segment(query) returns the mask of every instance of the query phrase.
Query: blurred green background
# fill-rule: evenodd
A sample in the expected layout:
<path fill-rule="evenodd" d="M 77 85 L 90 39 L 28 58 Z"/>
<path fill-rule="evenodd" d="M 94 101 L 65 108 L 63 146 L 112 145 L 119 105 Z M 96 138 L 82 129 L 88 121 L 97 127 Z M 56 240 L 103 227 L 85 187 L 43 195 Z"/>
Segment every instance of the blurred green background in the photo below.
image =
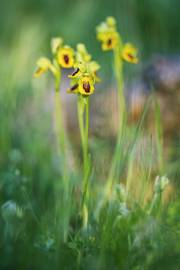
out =
<path fill-rule="evenodd" d="M 13 0 L 15 1 L 8 0 L 0 2 L 0 36 L 1 44 L 9 48 L 15 36 L 17 36 L 20 30 L 32 24 L 35 27 L 39 27 L 42 33 L 38 39 L 44 44 L 44 48 L 47 48 L 49 39 L 55 35 L 62 35 L 67 42 L 74 45 L 78 42 L 85 42 L 90 50 L 97 55 L 100 53 L 99 46 L 95 39 L 95 26 L 109 15 L 115 16 L 118 22 L 118 26 L 122 34 L 125 41 L 131 41 L 138 45 L 141 45 L 140 50 L 143 58 L 149 58 L 153 52 L 166 53 L 177 53 L 179 49 L 180 38 L 179 35 L 179 18 L 180 2 L 176 0 L 114 0 L 110 1 L 106 0 L 53 0 Z M 32 40 L 32 46 L 36 41 Z"/>

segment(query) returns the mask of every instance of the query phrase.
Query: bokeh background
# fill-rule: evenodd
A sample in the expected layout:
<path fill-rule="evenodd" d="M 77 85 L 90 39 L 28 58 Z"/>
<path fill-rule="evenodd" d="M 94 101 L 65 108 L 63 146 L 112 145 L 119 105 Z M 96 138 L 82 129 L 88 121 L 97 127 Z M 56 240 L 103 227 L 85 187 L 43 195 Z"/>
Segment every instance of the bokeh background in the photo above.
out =
<path fill-rule="evenodd" d="M 179 152 L 179 130 L 180 52 L 179 48 L 180 40 L 179 30 L 180 26 L 179 16 L 180 6 L 180 0 L 45 0 L 0 0 L 0 7 L 0 204 L 3 209 L 9 208 L 11 214 L 17 206 L 26 210 L 24 221 L 20 226 L 19 220 L 10 220 L 14 226 L 7 228 L 2 211 L 0 218 L 0 229 L 2 233 L 0 237 L 0 266 L 4 267 L 8 265 L 11 267 L 2 269 L 14 269 L 13 265 L 23 265 L 29 256 L 35 255 L 30 242 L 36 243 L 34 248 L 39 248 L 46 237 L 50 240 L 47 244 L 51 247 L 51 235 L 43 235 L 43 239 L 37 233 L 39 226 L 36 219 L 41 220 L 41 226 L 45 231 L 49 221 L 51 221 L 51 211 L 55 203 L 54 190 L 55 186 L 53 180 L 59 178 L 61 168 L 56 155 L 56 148 L 54 144 L 53 121 L 53 83 L 49 74 L 37 79 L 33 78 L 36 62 L 40 56 L 50 56 L 50 39 L 55 36 L 62 36 L 66 43 L 74 47 L 79 42 L 85 43 L 88 50 L 101 65 L 100 76 L 103 82 L 97 86 L 97 94 L 92 97 L 91 110 L 90 147 L 93 156 L 95 173 L 101 181 L 106 177 L 110 159 L 115 142 L 117 124 L 116 117 L 112 117 L 117 109 L 114 78 L 112 67 L 112 55 L 101 51 L 100 45 L 96 39 L 95 27 L 108 16 L 114 16 L 124 41 L 133 42 L 138 49 L 140 61 L 136 66 L 125 65 L 125 82 L 128 98 L 140 91 L 142 98 L 138 95 L 136 110 L 142 101 L 155 87 L 155 93 L 160 103 L 163 114 L 162 118 L 165 140 L 165 146 L 166 172 L 173 182 L 172 192 L 177 195 L 179 191 L 180 161 Z M 65 110 L 65 122 L 68 130 L 73 152 L 69 154 L 70 163 L 76 172 L 72 177 L 73 183 L 78 183 L 80 176 L 78 169 L 81 164 L 78 127 L 75 114 L 76 110 L 76 104 L 75 97 L 66 95 L 68 81 L 64 80 L 62 87 L 62 93 Z M 40 251 L 35 259 L 36 265 L 44 260 L 44 269 L 49 269 Z M 175 213 L 179 211 L 179 203 L 172 213 L 173 224 L 176 224 Z M 147 124 L 151 131 L 152 119 Z M 74 153 L 77 157 L 74 163 Z M 27 248 L 22 250 L 22 245 Z M 12 241 L 12 235 L 16 237 Z M 20 234 L 20 240 L 16 240 Z M 178 255 L 174 254 L 176 260 Z"/>

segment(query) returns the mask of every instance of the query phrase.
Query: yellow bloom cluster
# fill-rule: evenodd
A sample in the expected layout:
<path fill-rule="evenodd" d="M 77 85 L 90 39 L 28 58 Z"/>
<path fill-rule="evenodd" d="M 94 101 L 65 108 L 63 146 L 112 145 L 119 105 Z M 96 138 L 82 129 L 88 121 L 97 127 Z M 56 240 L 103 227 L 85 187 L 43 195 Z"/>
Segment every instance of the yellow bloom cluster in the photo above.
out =
<path fill-rule="evenodd" d="M 51 41 L 51 50 L 55 61 L 51 62 L 48 58 L 44 57 L 39 58 L 36 64 L 37 65 L 37 69 L 34 74 L 35 77 L 39 77 L 42 74 L 49 70 L 50 71 L 52 72 L 55 77 L 56 75 L 56 71 L 59 66 L 63 68 L 72 68 L 74 65 L 75 57 L 74 59 L 75 54 L 73 49 L 69 46 L 65 45 L 63 45 L 63 41 L 62 38 L 58 38 L 53 38 Z"/>
<path fill-rule="evenodd" d="M 71 85 L 70 89 L 68 89 L 67 93 L 79 93 L 86 96 L 91 95 L 94 91 L 94 84 L 100 81 L 99 77 L 97 76 L 97 72 L 100 67 L 98 63 L 92 60 L 92 56 L 88 53 L 84 44 L 78 44 L 76 52 L 70 47 L 66 45 L 63 45 L 63 40 L 60 38 L 53 38 L 51 41 L 51 49 L 53 56 L 53 61 L 51 61 L 45 57 L 41 57 L 37 62 L 37 69 L 34 74 L 35 77 L 38 77 L 49 70 L 56 78 L 57 72 L 58 74 L 59 67 L 66 68 L 75 68 L 72 74 L 68 76 L 71 80 Z"/>
<path fill-rule="evenodd" d="M 37 69 L 35 72 L 34 76 L 37 77 L 46 72 L 51 71 L 53 75 L 57 78 L 60 72 L 60 68 L 75 68 L 72 74 L 68 76 L 71 80 L 71 86 L 67 92 L 70 93 L 79 93 L 86 96 L 91 95 L 94 91 L 94 87 L 95 83 L 100 81 L 99 77 L 97 76 L 97 72 L 100 67 L 98 63 L 92 60 L 91 56 L 88 52 L 84 44 L 78 44 L 75 52 L 70 46 L 64 45 L 63 39 L 59 37 L 51 39 L 51 49 L 53 56 L 53 61 L 52 61 L 45 57 L 41 57 L 37 62 Z M 100 24 L 96 29 L 97 35 L 97 39 L 101 42 L 102 50 L 106 51 L 113 50 L 115 53 L 115 57 L 119 61 L 123 60 L 134 64 L 138 64 L 137 50 L 132 44 L 128 43 L 123 44 L 120 34 L 117 30 L 116 25 L 116 20 L 112 17 L 107 17 L 105 21 Z"/>
<path fill-rule="evenodd" d="M 67 77 L 71 78 L 71 85 L 70 89 L 68 89 L 67 93 L 79 93 L 86 96 L 91 95 L 94 91 L 94 84 L 100 80 L 98 76 L 97 75 L 97 71 L 98 71 L 100 67 L 98 63 L 94 61 L 91 60 L 91 55 L 88 53 L 86 48 L 84 44 L 78 44 L 77 46 L 77 50 L 75 54 L 75 57 L 76 61 L 74 67 L 75 68 L 74 72 L 70 75 Z"/>
<path fill-rule="evenodd" d="M 126 61 L 131 63 L 136 64 L 138 63 L 137 53 L 137 49 L 131 44 L 129 43 L 123 44 L 121 40 L 121 37 L 116 28 L 116 20 L 112 17 L 107 17 L 104 23 L 103 21 L 96 29 L 97 35 L 97 39 L 101 42 L 103 51 L 113 50 L 117 48 L 118 48 L 120 53 L 119 57 Z"/>

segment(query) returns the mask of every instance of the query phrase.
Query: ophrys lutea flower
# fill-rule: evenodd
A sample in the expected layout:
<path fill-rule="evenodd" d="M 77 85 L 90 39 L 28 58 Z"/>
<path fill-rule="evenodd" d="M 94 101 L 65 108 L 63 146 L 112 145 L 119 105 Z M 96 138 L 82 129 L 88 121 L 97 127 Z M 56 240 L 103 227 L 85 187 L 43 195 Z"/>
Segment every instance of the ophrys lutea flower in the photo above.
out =
<path fill-rule="evenodd" d="M 137 52 L 137 48 L 135 48 L 132 44 L 128 43 L 127 43 L 123 46 L 122 55 L 123 60 L 124 60 L 131 63 L 136 64 L 138 63 Z"/>
<path fill-rule="evenodd" d="M 74 51 L 71 47 L 67 46 L 63 46 L 63 47 L 59 49 L 58 54 L 58 62 L 61 67 L 66 68 L 72 68 L 74 65 Z"/>
<path fill-rule="evenodd" d="M 42 58 L 39 58 L 36 64 L 37 66 L 37 68 L 34 74 L 35 77 L 38 77 L 49 70 L 54 74 L 56 70 L 55 68 L 49 59 L 44 57 L 40 57 Z"/>
<path fill-rule="evenodd" d="M 94 84 L 100 80 L 98 76 L 97 77 L 97 72 L 100 68 L 99 64 L 95 61 L 90 60 L 92 59 L 92 58 L 90 54 L 88 53 L 86 48 L 84 44 L 78 44 L 77 46 L 77 50 L 75 53 L 75 61 L 74 70 L 72 74 L 68 76 L 71 80 L 71 86 L 68 90 L 68 93 L 73 93 L 77 94 L 78 93 L 82 95 L 87 96 L 91 95 L 94 91 Z"/>
<path fill-rule="evenodd" d="M 119 40 L 119 35 L 116 29 L 116 22 L 114 18 L 113 17 L 109 17 L 104 21 L 106 22 L 102 22 L 99 26 L 98 25 L 96 29 L 97 35 L 97 39 L 101 42 L 102 46 L 102 50 L 106 51 L 111 50 L 112 50 L 118 46 Z"/>
<path fill-rule="evenodd" d="M 53 55 L 52 59 L 53 57 L 52 61 L 49 59 L 45 57 L 42 57 L 38 59 L 37 64 L 37 69 L 34 74 L 35 77 L 39 77 L 42 74 L 50 70 L 55 77 L 57 77 L 60 72 L 60 68 L 72 68 L 74 65 L 74 51 L 71 47 L 67 45 L 63 45 L 63 39 L 59 37 L 58 37 L 51 39 L 51 50 Z"/>
<path fill-rule="evenodd" d="M 86 75 L 86 73 L 82 75 L 79 80 L 79 93 L 86 96 L 89 95 L 93 94 L 94 90 L 94 80 L 93 76 L 87 73 Z"/>
<path fill-rule="evenodd" d="M 94 86 L 97 81 L 98 83 L 100 79 L 99 78 L 94 71 L 86 69 L 83 68 L 82 71 L 80 67 L 77 67 L 72 74 L 67 77 L 71 78 L 71 86 L 67 91 L 68 93 L 72 93 L 76 94 L 78 93 L 82 95 L 88 96 L 94 93 Z M 80 65 L 81 67 L 81 64 Z"/>

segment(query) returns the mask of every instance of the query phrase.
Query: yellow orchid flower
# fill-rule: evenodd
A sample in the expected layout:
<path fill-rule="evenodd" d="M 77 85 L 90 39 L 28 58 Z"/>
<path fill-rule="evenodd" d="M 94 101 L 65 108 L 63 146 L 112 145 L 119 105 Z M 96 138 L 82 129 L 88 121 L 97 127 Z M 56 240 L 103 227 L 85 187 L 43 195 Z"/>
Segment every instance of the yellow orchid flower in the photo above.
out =
<path fill-rule="evenodd" d="M 114 18 L 112 17 L 108 17 L 105 22 L 101 23 L 96 29 L 97 33 L 97 38 L 102 44 L 102 50 L 105 51 L 112 50 L 118 45 L 119 39 L 119 35 L 116 29 L 116 22 Z"/>
<path fill-rule="evenodd" d="M 92 94 L 94 91 L 94 81 L 92 77 L 93 76 L 91 76 L 88 74 L 84 74 L 79 80 L 79 88 L 78 86 L 79 92 L 83 95 L 87 95 L 87 96 Z"/>
<path fill-rule="evenodd" d="M 63 46 L 65 47 L 60 48 L 58 52 L 58 61 L 60 65 L 64 68 L 72 68 L 74 64 L 74 51 L 71 47 L 67 46 Z"/>
<path fill-rule="evenodd" d="M 88 95 L 93 93 L 94 91 L 94 83 L 100 81 L 100 79 L 97 75 L 97 71 L 98 71 L 100 67 L 98 63 L 94 61 L 89 62 L 91 63 L 85 63 L 83 66 L 83 63 L 81 63 L 74 65 L 77 67 L 72 74 L 68 76 L 68 77 L 72 79 L 71 85 L 73 86 L 71 88 L 66 91 L 69 93 L 77 93 L 79 92 L 84 95 Z M 88 89 L 89 85 L 88 84 L 90 84 L 90 93 Z M 84 85 L 83 87 L 83 83 L 85 83 Z"/>
<path fill-rule="evenodd" d="M 73 79 L 74 78 L 81 77 L 83 73 L 89 73 L 93 75 L 94 73 L 94 76 L 99 69 L 100 69 L 100 65 L 95 61 L 90 61 L 89 63 L 85 63 L 83 64 L 82 62 L 78 63 L 77 62 L 74 66 L 75 69 L 71 75 L 68 75 L 68 77 Z"/>
<path fill-rule="evenodd" d="M 122 54 L 122 58 L 126 61 L 131 63 L 136 64 L 138 63 L 137 53 L 137 49 L 131 44 L 130 43 L 126 43 L 123 48 Z"/>
<path fill-rule="evenodd" d="M 94 86 L 95 82 L 99 82 L 100 80 L 96 73 L 100 68 L 99 64 L 95 61 L 91 61 L 91 56 L 88 52 L 85 46 L 85 45 L 81 43 L 77 45 L 77 50 L 75 54 L 75 59 L 76 61 L 74 65 L 74 70 L 72 74 L 68 76 L 71 80 L 71 86 L 72 87 L 67 90 L 68 93 L 79 93 L 82 95 L 91 95 L 94 91 Z"/>
<path fill-rule="evenodd" d="M 105 32 L 103 36 L 102 34 L 102 50 L 105 51 L 112 50 L 117 46 L 118 42 L 118 34 L 115 32 L 106 32 L 106 34 Z"/>
<path fill-rule="evenodd" d="M 50 60 L 49 59 L 45 57 L 40 57 L 42 58 L 39 58 L 36 64 L 37 65 L 37 69 L 34 74 L 35 77 L 38 77 L 42 74 L 49 70 L 49 69 L 53 72 L 55 71 L 53 65 L 52 65 Z"/>

